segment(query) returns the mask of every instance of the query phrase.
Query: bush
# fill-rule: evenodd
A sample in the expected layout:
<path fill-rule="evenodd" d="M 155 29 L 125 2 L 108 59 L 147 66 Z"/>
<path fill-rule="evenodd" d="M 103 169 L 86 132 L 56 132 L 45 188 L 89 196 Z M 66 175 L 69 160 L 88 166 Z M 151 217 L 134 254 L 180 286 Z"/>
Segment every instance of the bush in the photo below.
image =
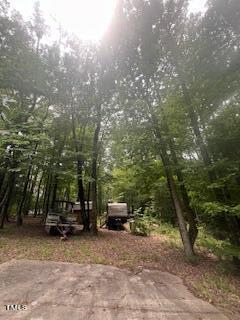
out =
<path fill-rule="evenodd" d="M 131 232 L 132 234 L 140 236 L 149 236 L 150 234 L 150 230 L 149 223 L 144 217 L 138 216 L 136 216 L 134 221 L 131 224 L 130 222 Z"/>

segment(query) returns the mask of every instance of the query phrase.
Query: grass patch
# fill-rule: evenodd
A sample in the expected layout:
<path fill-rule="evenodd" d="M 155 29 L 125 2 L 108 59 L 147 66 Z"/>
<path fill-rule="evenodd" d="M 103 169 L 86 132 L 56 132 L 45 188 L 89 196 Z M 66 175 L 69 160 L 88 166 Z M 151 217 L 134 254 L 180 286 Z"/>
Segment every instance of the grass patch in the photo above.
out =
<path fill-rule="evenodd" d="M 228 240 L 221 240 L 217 239 L 207 232 L 204 228 L 200 226 L 199 229 L 198 237 L 196 242 L 196 246 L 202 247 L 208 249 L 208 251 L 212 253 L 218 257 L 222 260 L 231 260 L 233 256 L 240 258 L 240 248 L 236 246 L 231 245 Z M 152 234 L 165 235 L 168 237 L 167 242 L 171 248 L 181 248 L 182 245 L 179 233 L 178 228 L 174 227 L 169 224 L 165 223 L 155 223 L 157 222 L 151 224 Z"/>
<path fill-rule="evenodd" d="M 106 258 L 98 256 L 94 256 L 92 259 L 92 262 L 96 264 L 110 265 L 112 263 Z"/>
<path fill-rule="evenodd" d="M 206 280 L 207 280 L 208 284 L 212 287 L 217 290 L 220 290 L 226 293 L 236 294 L 237 293 L 234 287 L 230 284 L 229 280 L 221 276 L 213 275 L 209 276 L 208 276 Z"/>
<path fill-rule="evenodd" d="M 193 287 L 201 298 L 203 298 L 208 301 L 211 302 L 213 301 L 214 295 L 206 284 L 205 282 L 198 280 L 200 281 L 195 281 L 192 285 Z"/>
<path fill-rule="evenodd" d="M 80 250 L 85 256 L 90 257 L 92 256 L 92 254 L 90 246 L 84 243 L 81 243 Z"/>
<path fill-rule="evenodd" d="M 192 255 L 194 256 L 185 256 L 185 261 L 190 264 L 194 266 L 198 265 L 200 260 L 200 258 L 196 255 Z"/>
<path fill-rule="evenodd" d="M 199 296 L 204 299 L 208 301 L 208 302 L 212 302 L 214 297 L 214 293 L 210 290 L 209 286 L 206 285 L 206 283 L 199 280 L 192 283 L 193 288 L 194 288 Z"/>
<path fill-rule="evenodd" d="M 231 297 L 236 299 L 240 299 L 240 293 L 238 288 L 232 284 L 230 282 L 228 277 L 225 277 L 221 275 L 214 274 L 208 274 L 203 279 L 196 281 L 192 284 L 194 288 L 200 296 L 201 297 L 211 302 L 217 300 L 221 303 L 224 304 L 228 302 L 226 300 L 225 302 L 225 297 Z"/>
<path fill-rule="evenodd" d="M 200 227 L 199 229 L 199 233 L 198 238 L 196 244 L 198 245 L 206 248 L 221 259 L 229 259 L 233 256 L 240 258 L 240 248 L 238 247 L 234 247 L 233 244 L 232 246 L 228 240 L 219 240 L 215 238 L 204 230 L 204 229 Z"/>
<path fill-rule="evenodd" d="M 130 261 L 135 260 L 135 257 L 131 254 L 127 252 L 123 252 L 121 253 L 120 254 L 120 260 L 126 261 Z"/>
<path fill-rule="evenodd" d="M 182 248 L 182 244 L 180 240 L 178 239 L 171 239 L 167 240 L 167 243 L 170 248 L 174 249 L 178 249 Z"/>
<path fill-rule="evenodd" d="M 38 249 L 38 253 L 40 258 L 41 256 L 41 259 L 46 259 L 46 260 L 50 259 L 53 255 L 53 248 L 49 245 L 45 244 L 41 246 Z"/>
<path fill-rule="evenodd" d="M 6 240 L 0 239 L 0 248 L 4 248 L 6 245 Z"/>
<path fill-rule="evenodd" d="M 140 261 L 147 262 L 157 262 L 162 258 L 158 255 L 160 254 L 154 253 L 150 253 L 146 254 L 143 254 L 139 256 Z"/>
<path fill-rule="evenodd" d="M 174 227 L 171 225 L 167 223 L 163 223 L 155 221 L 155 223 L 152 223 L 151 226 L 151 232 L 152 234 L 165 235 L 169 237 L 171 239 L 179 240 L 180 238 L 179 232 L 178 228 Z"/>

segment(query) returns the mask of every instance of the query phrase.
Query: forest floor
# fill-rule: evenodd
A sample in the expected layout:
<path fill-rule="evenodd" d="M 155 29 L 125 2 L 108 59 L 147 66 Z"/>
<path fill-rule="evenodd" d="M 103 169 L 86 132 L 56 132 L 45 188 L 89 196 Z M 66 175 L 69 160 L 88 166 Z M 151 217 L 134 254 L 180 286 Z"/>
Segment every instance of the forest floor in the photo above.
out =
<path fill-rule="evenodd" d="M 155 234 L 148 237 L 135 236 L 125 231 L 112 231 L 101 229 L 97 237 L 91 235 L 85 234 L 74 235 L 66 241 L 60 241 L 59 237 L 48 236 L 41 225 L 39 219 L 29 218 L 22 227 L 17 228 L 13 222 L 6 225 L 5 229 L 0 231 L 0 263 L 15 259 L 47 260 L 56 261 L 90 264 L 102 264 L 115 266 L 126 269 L 135 270 L 139 268 L 154 269 L 162 271 L 166 271 L 179 276 L 193 293 L 197 296 L 214 305 L 232 320 L 240 319 L 240 278 L 227 260 L 222 260 L 205 247 L 198 245 L 196 249 L 198 257 L 194 264 L 190 264 L 184 257 L 183 251 L 179 240 L 174 236 L 170 234 Z"/>

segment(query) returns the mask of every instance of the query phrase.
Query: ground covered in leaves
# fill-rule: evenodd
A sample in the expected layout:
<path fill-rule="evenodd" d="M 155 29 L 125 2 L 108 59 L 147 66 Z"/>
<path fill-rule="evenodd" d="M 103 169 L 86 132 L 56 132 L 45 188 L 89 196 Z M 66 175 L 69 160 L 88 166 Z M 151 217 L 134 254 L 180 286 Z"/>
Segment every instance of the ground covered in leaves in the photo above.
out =
<path fill-rule="evenodd" d="M 60 241 L 60 237 L 48 236 L 44 231 L 44 229 L 39 220 L 32 218 L 25 222 L 24 226 L 17 228 L 14 223 L 7 224 L 4 230 L 0 230 L 0 263 L 13 259 L 31 259 L 61 261 L 66 262 L 104 264 L 136 270 L 140 268 L 157 269 L 163 271 L 167 271 L 182 278 L 187 286 L 199 297 L 207 301 L 212 303 L 217 307 L 231 319 L 240 319 L 240 278 L 228 261 L 220 259 L 204 247 L 197 245 L 197 250 L 198 258 L 191 263 L 185 260 L 180 241 L 170 234 L 156 234 L 149 237 L 143 237 L 135 236 L 125 231 L 112 231 L 100 229 L 98 237 L 86 234 L 80 234 L 72 236 L 68 241 Z"/>

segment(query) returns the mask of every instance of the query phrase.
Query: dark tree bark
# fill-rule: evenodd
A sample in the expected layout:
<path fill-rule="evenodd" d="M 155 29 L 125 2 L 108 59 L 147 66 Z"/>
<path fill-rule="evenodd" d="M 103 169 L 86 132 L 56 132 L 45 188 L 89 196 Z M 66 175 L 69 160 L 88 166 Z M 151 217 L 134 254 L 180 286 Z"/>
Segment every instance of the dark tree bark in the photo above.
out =
<path fill-rule="evenodd" d="M 41 187 L 43 179 L 44 173 L 42 173 L 38 186 L 37 193 L 37 195 L 35 203 L 34 212 L 34 216 L 37 216 L 38 208 L 39 199 Z"/>
<path fill-rule="evenodd" d="M 25 203 L 23 213 L 24 211 L 24 215 L 28 215 L 28 213 L 31 208 L 32 199 L 33 197 L 34 191 L 36 184 L 38 176 L 39 171 L 37 170 L 34 175 L 34 177 L 35 178 L 31 177 L 29 185 L 29 190 L 27 192 L 27 197 Z"/>
<path fill-rule="evenodd" d="M 27 193 L 27 187 L 28 189 L 30 175 L 31 173 L 32 166 L 30 163 L 28 170 L 27 175 L 25 180 L 23 189 L 22 193 L 22 197 L 17 211 L 17 221 L 16 219 L 17 226 L 21 226 L 23 224 L 22 213 L 23 208 L 25 201 Z"/>
<path fill-rule="evenodd" d="M 45 217 L 49 209 L 49 202 L 51 189 L 52 181 L 51 166 L 47 174 L 47 177 L 44 190 L 43 197 L 43 207 L 42 205 L 43 210 L 43 214 Z"/>
<path fill-rule="evenodd" d="M 0 193 L 1 191 L 5 177 L 5 173 L 3 172 L 1 172 L 0 175 Z"/>
<path fill-rule="evenodd" d="M 45 207 L 44 212 L 44 216 L 46 216 L 49 210 L 50 204 L 51 195 L 52 189 L 52 180 L 53 178 L 51 173 L 49 173 L 49 179 L 47 188 L 46 193 Z"/>
<path fill-rule="evenodd" d="M 5 220 L 8 216 L 8 211 L 12 196 L 15 183 L 16 176 L 15 172 L 10 175 L 9 180 L 7 191 L 3 200 L 2 201 L 0 205 L 1 210 L 0 213 L 1 213 L 0 218 L 1 216 L 0 223 L 0 228 L 1 230 L 4 226 Z"/>
<path fill-rule="evenodd" d="M 9 179 L 9 175 L 7 174 L 5 174 L 4 179 L 2 183 L 2 185 L 0 193 L 0 209 L 1 207 L 1 203 L 4 198 L 8 188 Z"/>
<path fill-rule="evenodd" d="M 97 124 L 95 129 L 93 141 L 92 158 L 92 176 L 91 174 L 92 180 L 92 203 L 93 203 L 91 215 L 91 224 L 92 232 L 96 235 L 98 231 L 97 226 L 97 179 L 97 171 L 98 151 L 99 137 L 101 126 L 101 104 L 98 108 L 97 117 Z"/>
<path fill-rule="evenodd" d="M 53 180 L 54 180 L 53 184 L 53 188 L 51 189 L 53 189 L 51 202 L 51 206 L 50 206 L 52 210 L 54 209 L 56 200 L 57 198 L 57 191 L 58 183 L 58 179 L 57 175 L 55 175 Z"/>
<path fill-rule="evenodd" d="M 89 231 L 90 229 L 89 222 L 89 218 L 87 214 L 86 215 L 85 204 L 85 194 L 83 180 L 83 161 L 81 153 L 81 148 L 79 144 L 79 142 L 77 138 L 75 122 L 75 115 L 73 107 L 72 108 L 72 113 L 71 117 L 72 123 L 72 132 L 76 155 L 77 169 L 77 174 L 78 194 L 78 200 L 80 201 L 81 209 L 81 213 L 84 227 L 83 231 Z M 79 220 L 81 219 L 79 216 Z"/>

